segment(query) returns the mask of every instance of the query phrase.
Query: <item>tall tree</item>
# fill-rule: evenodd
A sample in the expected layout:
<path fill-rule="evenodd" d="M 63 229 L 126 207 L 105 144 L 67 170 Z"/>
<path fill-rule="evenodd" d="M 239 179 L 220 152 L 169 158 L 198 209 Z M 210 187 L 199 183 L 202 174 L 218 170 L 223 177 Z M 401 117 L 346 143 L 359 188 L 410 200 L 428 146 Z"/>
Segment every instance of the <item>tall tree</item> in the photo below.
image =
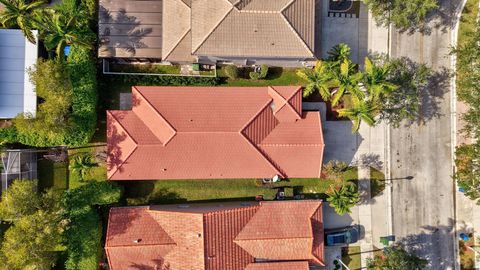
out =
<path fill-rule="evenodd" d="M 332 79 L 331 75 L 328 71 L 327 66 L 324 62 L 318 60 L 313 70 L 306 69 L 297 71 L 297 75 L 307 81 L 308 83 L 303 92 L 303 96 L 307 97 L 313 93 L 313 92 L 318 91 L 323 99 L 327 102 L 331 97 L 330 88 Z"/>
<path fill-rule="evenodd" d="M 93 33 L 82 23 L 77 15 L 72 14 L 67 16 L 53 10 L 44 10 L 45 14 L 41 16 L 42 20 L 40 22 L 42 26 L 41 37 L 44 40 L 45 46 L 48 50 L 54 50 L 57 56 L 59 57 L 63 56 L 63 49 L 68 45 L 74 45 L 78 47 L 91 48 L 91 45 L 95 38 Z"/>
<path fill-rule="evenodd" d="M 405 30 L 411 28 L 416 28 L 423 24 L 428 14 L 432 11 L 438 8 L 438 0 L 407 0 L 409 1 L 401 0 L 362 0 L 367 5 L 376 21 L 381 24 L 387 26 L 391 24 L 400 29 Z"/>
<path fill-rule="evenodd" d="M 356 186 L 352 184 L 344 184 L 339 187 L 331 186 L 327 193 L 328 197 L 327 200 L 339 215 L 344 215 L 351 212 L 351 208 L 357 204 L 359 200 L 358 192 Z"/>
<path fill-rule="evenodd" d="M 328 52 L 329 58 L 328 56 L 328 61 L 334 62 L 338 62 L 339 65 L 344 62 L 344 61 L 349 59 L 351 53 L 351 49 L 348 45 L 344 43 L 339 43 L 341 44 L 338 44 L 333 47 Z"/>
<path fill-rule="evenodd" d="M 418 270 L 422 269 L 428 265 L 428 261 L 419 257 L 412 253 L 406 251 L 402 245 L 394 245 L 385 248 L 383 254 L 384 255 L 375 255 L 373 259 L 368 257 L 367 262 L 367 269 L 370 270 Z"/>
<path fill-rule="evenodd" d="M 32 189 L 34 181 L 28 181 L 30 184 L 25 181 L 15 180 L 10 187 L 2 194 L 3 198 L 8 198 L 9 203 L 2 201 L 0 206 L 2 209 L 2 220 L 6 217 L 14 217 L 10 219 L 12 225 L 6 231 L 1 244 L 0 253 L 1 264 L 0 269 L 51 269 L 58 257 L 58 251 L 62 249 L 63 237 L 62 235 L 68 222 L 64 218 L 64 211 L 61 202 L 61 193 L 51 190 L 41 194 Z M 18 203 L 20 205 L 13 205 L 10 203 Z M 31 206 L 26 204 L 32 202 Z M 11 207 L 6 210 L 5 207 Z"/>
<path fill-rule="evenodd" d="M 336 106 L 345 93 L 350 93 L 356 100 L 364 100 L 365 95 L 360 87 L 360 83 L 363 77 L 362 73 L 357 72 L 354 64 L 347 59 L 341 63 L 339 72 L 333 72 L 333 83 L 336 87 L 331 102 L 332 102 L 332 106 Z"/>
<path fill-rule="evenodd" d="M 32 43 L 36 43 L 35 37 L 32 31 L 36 28 L 36 25 L 38 12 L 45 3 L 44 1 L 13 0 L 0 0 L 0 3 L 4 5 L 4 9 L 0 13 L 0 21 L 3 27 L 10 28 L 17 28 L 21 29 L 27 39 Z"/>
<path fill-rule="evenodd" d="M 337 111 L 341 117 L 346 117 L 353 121 L 352 132 L 354 133 L 358 131 L 360 126 L 361 122 L 364 122 L 370 126 L 373 126 L 375 123 L 375 118 L 374 120 L 375 112 L 379 109 L 370 102 L 366 102 L 353 99 L 353 107 L 349 108 L 341 109 Z"/>
<path fill-rule="evenodd" d="M 375 103 L 382 97 L 390 95 L 394 91 L 400 87 L 388 81 L 388 77 L 390 70 L 390 66 L 388 63 L 381 66 L 375 64 L 366 56 L 364 66 L 365 70 L 363 78 L 363 85 L 367 88 L 368 96 L 368 101 Z"/>
<path fill-rule="evenodd" d="M 22 180 L 15 180 L 11 186 L 2 194 L 2 198 L 0 202 L 0 219 L 6 221 L 14 221 L 26 216 L 30 215 L 34 213 L 40 209 L 41 201 L 39 197 L 40 196 L 36 196 L 36 192 L 38 181 Z"/>

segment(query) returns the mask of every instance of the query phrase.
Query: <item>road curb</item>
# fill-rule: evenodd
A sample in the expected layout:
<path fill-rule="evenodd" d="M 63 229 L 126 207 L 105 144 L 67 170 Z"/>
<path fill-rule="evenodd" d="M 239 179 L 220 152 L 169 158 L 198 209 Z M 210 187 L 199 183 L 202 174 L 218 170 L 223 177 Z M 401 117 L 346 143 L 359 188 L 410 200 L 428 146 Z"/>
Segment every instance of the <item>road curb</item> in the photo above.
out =
<path fill-rule="evenodd" d="M 457 59 L 455 53 L 451 57 L 451 68 L 453 71 L 453 75 L 451 79 L 450 87 L 451 113 L 451 147 L 452 169 L 452 175 L 456 172 L 455 159 L 455 151 L 457 144 L 457 109 L 456 80 L 456 61 Z M 456 200 L 458 186 L 455 180 L 453 184 L 454 224 L 453 228 L 454 234 L 454 242 L 453 240 L 455 256 L 456 260 L 455 269 L 460 269 L 459 242 L 457 239 L 457 207 Z M 454 29 L 451 32 L 451 41 L 450 43 L 451 47 L 456 47 L 458 40 L 458 34 L 461 16 L 467 1 L 468 0 L 462 0 L 461 4 L 458 10 L 455 11 L 456 17 L 456 21 Z M 480 0 L 479 5 L 480 7 Z"/>

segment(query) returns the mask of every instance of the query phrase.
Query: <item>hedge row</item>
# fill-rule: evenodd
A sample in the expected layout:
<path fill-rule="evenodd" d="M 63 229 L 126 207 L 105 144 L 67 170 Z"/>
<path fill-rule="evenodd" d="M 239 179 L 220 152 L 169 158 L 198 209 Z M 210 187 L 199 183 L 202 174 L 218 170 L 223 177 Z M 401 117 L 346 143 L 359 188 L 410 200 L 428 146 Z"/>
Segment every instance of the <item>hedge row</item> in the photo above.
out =
<path fill-rule="evenodd" d="M 96 113 L 97 99 L 96 63 L 91 51 L 73 47 L 67 60 L 66 68 L 65 72 L 70 81 L 71 87 L 71 111 L 67 118 L 63 126 L 58 125 L 51 128 L 41 122 L 47 119 L 41 115 L 48 116 L 48 112 L 38 111 L 37 113 L 38 117 L 34 119 L 24 119 L 20 117 L 14 120 L 14 123 L 21 125 L 21 129 L 14 126 L 0 129 L 0 134 L 1 142 L 8 143 L 20 143 L 27 145 L 41 147 L 57 146 L 58 145 L 79 146 L 87 144 L 95 132 L 97 115 Z M 49 61 L 57 61 L 55 60 L 46 60 Z"/>
<path fill-rule="evenodd" d="M 71 137 L 66 138 L 65 145 L 78 146 L 87 144 L 90 140 L 95 132 L 97 119 L 97 113 L 96 111 L 98 98 L 97 87 L 97 75 L 95 59 L 92 54 L 92 51 L 80 48 L 73 47 L 71 50 L 67 61 L 71 80 L 73 88 L 72 105 L 72 112 L 71 119 L 74 124 L 75 132 L 70 133 Z"/>
<path fill-rule="evenodd" d="M 66 270 L 93 270 L 98 269 L 98 262 L 102 254 L 102 224 L 99 210 L 104 206 L 106 207 L 119 201 L 122 191 L 118 185 L 110 182 L 98 182 L 92 181 L 79 188 L 65 191 L 63 202 L 70 224 L 64 234 L 66 239 L 67 255 L 65 266 Z"/>

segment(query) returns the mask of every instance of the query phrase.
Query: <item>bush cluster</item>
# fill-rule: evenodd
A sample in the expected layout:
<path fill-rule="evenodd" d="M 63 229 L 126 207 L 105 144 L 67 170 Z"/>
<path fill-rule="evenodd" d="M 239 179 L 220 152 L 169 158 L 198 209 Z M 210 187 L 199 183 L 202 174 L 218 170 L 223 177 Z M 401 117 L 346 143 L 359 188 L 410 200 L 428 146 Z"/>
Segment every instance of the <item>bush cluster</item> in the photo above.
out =
<path fill-rule="evenodd" d="M 69 190 L 64 193 L 63 204 L 70 223 L 65 232 L 66 245 L 67 249 L 67 259 L 65 265 L 66 270 L 79 270 L 98 269 L 98 262 L 101 255 L 102 243 L 102 223 L 97 209 L 101 206 L 109 205 L 118 202 L 121 196 L 121 189 L 115 183 L 105 182 L 91 182 L 79 188 Z"/>
<path fill-rule="evenodd" d="M 73 46 L 66 62 L 55 59 L 51 60 L 39 60 L 34 70 L 29 71 L 31 78 L 36 87 L 37 94 L 42 100 L 38 107 L 37 114 L 34 118 L 29 115 L 20 115 L 14 119 L 14 127 L 0 129 L 1 138 L 9 143 L 19 142 L 25 145 L 44 147 L 60 145 L 79 146 L 88 143 L 95 132 L 96 124 L 97 87 L 96 78 L 96 65 L 91 51 Z"/>
<path fill-rule="evenodd" d="M 101 80 L 107 82 L 119 82 L 123 84 L 135 85 L 152 86 L 215 86 L 219 84 L 219 79 L 214 77 L 194 77 L 172 76 L 154 76 L 132 75 L 115 75 L 113 76 L 107 75 Z"/>
<path fill-rule="evenodd" d="M 233 65 L 227 65 L 222 68 L 226 76 L 231 79 L 238 79 L 239 77 L 239 71 L 237 67 Z"/>

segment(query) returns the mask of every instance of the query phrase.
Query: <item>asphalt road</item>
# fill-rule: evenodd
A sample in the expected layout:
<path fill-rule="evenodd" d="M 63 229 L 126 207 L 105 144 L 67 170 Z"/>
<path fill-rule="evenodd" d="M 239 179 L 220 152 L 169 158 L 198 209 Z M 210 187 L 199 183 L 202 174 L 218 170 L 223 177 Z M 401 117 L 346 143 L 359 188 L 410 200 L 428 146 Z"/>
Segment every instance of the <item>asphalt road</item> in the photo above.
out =
<path fill-rule="evenodd" d="M 398 241 L 406 243 L 408 247 L 430 261 L 429 269 L 441 270 L 446 269 L 455 269 L 456 258 L 454 245 L 455 241 L 454 222 L 454 187 L 451 177 L 452 173 L 451 150 L 451 110 L 450 85 L 448 80 L 440 74 L 443 67 L 450 68 L 450 59 L 448 55 L 450 44 L 452 27 L 446 26 L 436 27 L 440 19 L 436 18 L 431 24 L 431 31 L 425 34 L 417 33 L 400 33 L 393 31 L 391 35 L 391 57 L 407 57 L 416 62 L 426 63 L 439 72 L 438 78 L 444 79 L 444 83 L 436 84 L 429 88 L 429 94 L 425 94 L 422 110 L 421 120 L 417 123 L 397 129 L 391 129 L 390 137 L 391 161 L 391 172 L 392 180 L 393 231 Z M 445 0 L 440 3 L 444 12 L 443 20 L 444 24 L 451 24 L 448 13 L 460 5 L 461 0 Z M 413 176 L 413 180 L 401 179 L 408 176 Z"/>

